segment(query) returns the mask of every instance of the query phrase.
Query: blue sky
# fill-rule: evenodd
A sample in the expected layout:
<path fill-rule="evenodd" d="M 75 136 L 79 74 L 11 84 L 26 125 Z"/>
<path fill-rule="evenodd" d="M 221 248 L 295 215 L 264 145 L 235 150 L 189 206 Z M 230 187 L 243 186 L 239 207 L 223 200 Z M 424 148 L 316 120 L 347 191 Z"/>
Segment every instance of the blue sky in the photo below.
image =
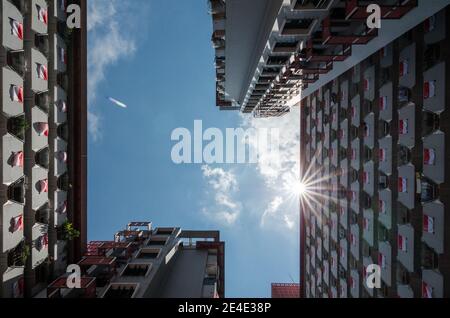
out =
<path fill-rule="evenodd" d="M 260 120 L 242 117 L 238 112 L 220 112 L 215 105 L 214 52 L 210 42 L 212 27 L 205 0 L 177 1 L 155 0 L 96 0 L 89 3 L 89 127 L 89 240 L 112 239 L 114 232 L 134 220 L 149 220 L 158 226 L 179 226 L 185 229 L 218 229 L 226 243 L 226 297 L 270 297 L 270 282 L 291 282 L 291 277 L 298 282 L 298 239 L 297 200 L 285 189 L 297 172 L 298 118 L 295 111 L 283 119 Z M 175 143 L 170 140 L 174 128 L 185 127 L 192 130 L 196 119 L 201 119 L 205 128 L 216 127 L 221 129 L 243 127 L 283 127 L 280 164 L 270 160 L 254 165 L 175 165 L 171 159 L 171 150 Z M 117 108 L 107 100 L 109 95 L 129 105 L 128 109 Z"/>

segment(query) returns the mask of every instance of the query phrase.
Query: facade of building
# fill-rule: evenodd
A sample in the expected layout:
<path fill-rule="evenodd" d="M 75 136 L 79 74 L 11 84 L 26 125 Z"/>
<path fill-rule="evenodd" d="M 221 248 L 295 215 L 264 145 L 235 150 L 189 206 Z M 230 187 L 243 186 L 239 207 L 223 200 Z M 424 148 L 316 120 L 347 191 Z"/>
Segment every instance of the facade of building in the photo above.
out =
<path fill-rule="evenodd" d="M 132 222 L 127 225 L 126 229 L 116 233 L 113 241 L 89 242 L 87 251 L 78 264 L 81 269 L 82 276 L 80 286 L 73 288 L 68 287 L 69 274 L 62 275 L 47 287 L 47 298 L 203 298 L 225 298 L 225 243 L 220 240 L 220 233 L 216 231 L 185 231 L 178 228 L 152 228 L 151 222 Z"/>
<path fill-rule="evenodd" d="M 284 283 L 273 283 L 271 286 L 271 298 L 300 298 L 300 286 L 299 284 L 291 283 L 292 284 Z"/>
<path fill-rule="evenodd" d="M 446 108 L 450 101 L 448 77 L 450 73 L 449 59 L 450 2 L 419 1 L 416 7 L 397 21 L 383 21 L 377 35 L 364 46 L 353 45 L 353 51 L 360 50 L 358 56 L 349 56 L 345 62 L 337 65 L 303 90 L 301 109 L 303 181 L 308 179 L 313 193 L 302 198 L 302 292 L 304 297 L 363 298 L 377 297 L 426 298 L 450 297 L 450 218 L 446 215 L 450 201 L 448 164 L 449 160 L 449 114 Z M 372 273 L 371 265 L 379 265 L 381 285 L 372 289 L 368 279 Z M 331 35 L 330 39 L 334 44 L 347 42 L 346 36 Z M 363 4 L 349 12 L 351 18 L 366 10 Z M 351 42 L 363 41 L 361 37 L 354 37 Z M 356 33 L 353 26 L 344 32 Z"/>
<path fill-rule="evenodd" d="M 0 65 L 1 69 L 0 84 L 0 150 L 2 165 L 0 169 L 1 184 L 0 189 L 0 297 L 10 298 L 33 297 L 46 287 L 51 280 L 66 270 L 67 265 L 81 258 L 86 242 L 86 183 L 87 155 L 86 126 L 87 122 L 86 77 L 86 0 L 0 0 Z M 69 29 L 66 22 L 67 16 L 66 9 L 69 4 L 78 4 L 81 9 L 81 29 Z M 71 233 L 66 232 L 72 227 L 75 231 Z"/>
<path fill-rule="evenodd" d="M 449 180 L 445 165 L 448 161 L 448 112 L 445 105 L 449 103 L 448 65 L 449 0 L 368 1 L 354 0 L 273 0 L 210 0 L 213 28 L 212 40 L 215 50 L 217 105 L 222 109 L 235 109 L 261 117 L 273 117 L 285 115 L 293 105 L 301 107 L 300 125 L 301 129 L 301 179 L 308 187 L 308 194 L 302 199 L 300 229 L 301 297 L 450 297 L 450 247 L 449 218 L 444 216 L 449 200 Z M 367 267 L 372 264 L 381 266 L 381 289 L 371 289 L 366 285 Z M 368 22 L 370 4 L 377 4 L 381 14 L 381 28 Z"/>

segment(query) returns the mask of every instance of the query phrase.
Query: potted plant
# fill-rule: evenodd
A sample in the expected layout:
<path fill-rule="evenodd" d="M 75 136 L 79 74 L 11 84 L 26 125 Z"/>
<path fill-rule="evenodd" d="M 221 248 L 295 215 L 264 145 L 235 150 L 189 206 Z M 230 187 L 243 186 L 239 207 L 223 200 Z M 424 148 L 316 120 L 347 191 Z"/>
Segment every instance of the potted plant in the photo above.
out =
<path fill-rule="evenodd" d="M 80 231 L 77 230 L 71 222 L 66 221 L 62 226 L 58 228 L 58 239 L 68 241 L 72 241 L 80 236 Z"/>

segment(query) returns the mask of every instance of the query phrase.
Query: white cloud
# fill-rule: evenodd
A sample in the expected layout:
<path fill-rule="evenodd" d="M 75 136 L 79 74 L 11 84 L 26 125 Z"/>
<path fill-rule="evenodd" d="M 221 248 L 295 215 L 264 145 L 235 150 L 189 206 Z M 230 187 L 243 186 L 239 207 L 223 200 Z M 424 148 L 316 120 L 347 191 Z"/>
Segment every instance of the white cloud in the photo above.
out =
<path fill-rule="evenodd" d="M 235 174 L 230 171 L 226 171 L 221 168 L 212 168 L 207 165 L 202 167 L 203 176 L 214 191 L 213 193 L 214 199 L 214 204 L 203 208 L 202 210 L 204 214 L 214 221 L 228 225 L 233 225 L 237 221 L 242 209 L 242 205 L 239 201 L 234 200 L 233 196 L 238 190 L 238 185 Z"/>
<path fill-rule="evenodd" d="M 88 91 L 89 113 L 88 117 L 90 134 L 93 140 L 98 140 L 101 136 L 101 114 L 99 110 L 94 107 L 97 95 L 97 91 L 99 84 L 105 80 L 107 69 L 122 59 L 132 56 L 136 50 L 136 45 L 137 41 L 135 29 L 144 21 L 140 15 L 146 10 L 141 5 L 135 6 L 134 10 L 122 1 L 114 0 L 96 0 L 88 2 L 88 29 L 89 33 L 88 54 Z M 138 22 L 133 24 L 132 20 Z M 139 12 L 135 11 L 139 8 Z"/>
<path fill-rule="evenodd" d="M 278 128 L 280 132 L 278 160 L 274 160 L 273 152 L 268 151 L 264 152 L 264 149 L 259 149 L 260 160 L 256 168 L 258 173 L 264 181 L 266 189 L 270 194 L 267 198 L 267 206 L 261 216 L 261 227 L 267 227 L 280 226 L 290 229 L 295 229 L 298 222 L 299 209 L 298 202 L 298 198 L 293 193 L 292 189 L 294 185 L 299 179 L 300 118 L 299 107 L 293 107 L 290 113 L 282 117 L 261 119 L 250 117 L 242 117 L 244 128 Z M 257 147 L 257 140 L 254 139 L 250 140 L 250 147 Z"/>

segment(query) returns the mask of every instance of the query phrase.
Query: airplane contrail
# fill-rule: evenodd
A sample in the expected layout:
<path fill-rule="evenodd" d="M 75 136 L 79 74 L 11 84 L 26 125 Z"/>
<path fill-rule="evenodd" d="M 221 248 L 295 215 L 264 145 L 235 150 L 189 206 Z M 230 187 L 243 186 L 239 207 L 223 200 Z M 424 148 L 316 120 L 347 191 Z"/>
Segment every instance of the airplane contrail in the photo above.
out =
<path fill-rule="evenodd" d="M 108 100 L 118 106 L 124 108 L 128 108 L 128 106 L 122 102 L 115 99 L 111 97 L 108 97 Z"/>

